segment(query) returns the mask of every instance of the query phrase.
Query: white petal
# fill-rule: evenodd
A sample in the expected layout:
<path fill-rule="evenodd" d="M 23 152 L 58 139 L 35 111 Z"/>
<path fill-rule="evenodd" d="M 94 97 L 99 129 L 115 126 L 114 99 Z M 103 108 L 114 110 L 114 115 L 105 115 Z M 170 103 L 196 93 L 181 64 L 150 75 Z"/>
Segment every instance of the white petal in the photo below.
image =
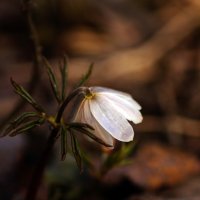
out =
<path fill-rule="evenodd" d="M 82 121 L 84 121 L 83 118 L 83 111 L 85 99 L 83 100 L 82 101 L 77 109 L 75 113 L 76 113 L 74 117 L 73 118 L 74 123 L 75 122 L 79 122 L 86 123 Z"/>
<path fill-rule="evenodd" d="M 91 112 L 88 104 L 88 100 L 83 100 L 78 108 L 75 116 L 73 120 L 75 122 L 79 122 L 86 123 L 90 125 L 95 129 L 94 134 L 97 138 L 101 139 L 105 143 L 111 146 L 113 146 L 113 139 L 111 135 L 104 129 L 101 126 L 96 120 L 93 116 Z"/>
<path fill-rule="evenodd" d="M 127 119 L 130 121 L 132 121 L 136 124 L 141 123 L 141 122 L 143 118 L 140 112 L 132 106 L 125 100 L 120 99 L 116 96 L 104 95 L 104 97 L 102 96 L 107 102 L 108 105 L 119 112 L 121 114 Z"/>
<path fill-rule="evenodd" d="M 115 97 L 117 97 L 123 100 L 125 100 L 131 104 L 135 109 L 140 110 L 141 110 L 141 106 L 134 100 L 130 94 L 115 90 L 109 88 L 101 87 L 91 87 L 90 89 L 92 92 L 101 94 L 108 95 Z"/>
<path fill-rule="evenodd" d="M 92 114 L 90 110 L 89 103 L 89 102 L 87 99 L 84 104 L 84 115 L 83 113 L 84 117 L 83 118 L 85 123 L 87 123 L 93 127 L 95 129 L 94 134 L 97 138 L 99 138 L 104 141 L 104 143 L 108 144 L 109 145 L 113 146 L 113 139 L 111 135 L 103 128 L 101 126 L 97 121 Z"/>
<path fill-rule="evenodd" d="M 127 142 L 133 140 L 133 138 L 134 134 L 133 129 L 126 119 L 125 118 L 125 117 L 111 107 L 107 105 L 107 101 L 102 97 L 98 95 L 95 99 L 89 100 L 89 104 L 91 112 L 96 119 L 103 128 L 108 132 L 115 138 L 121 141 Z"/>

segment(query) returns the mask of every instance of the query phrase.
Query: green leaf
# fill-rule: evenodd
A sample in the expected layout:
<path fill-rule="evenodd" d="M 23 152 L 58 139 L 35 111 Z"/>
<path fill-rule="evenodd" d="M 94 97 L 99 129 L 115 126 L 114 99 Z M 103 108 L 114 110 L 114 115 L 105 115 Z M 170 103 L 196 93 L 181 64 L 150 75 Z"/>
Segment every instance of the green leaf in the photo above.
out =
<path fill-rule="evenodd" d="M 51 66 L 47 60 L 48 59 L 44 58 L 43 59 L 48 75 L 49 79 L 53 92 L 54 95 L 58 103 L 62 102 L 61 101 L 60 93 L 58 89 L 58 86 L 57 81 Z"/>
<path fill-rule="evenodd" d="M 38 116 L 38 113 L 34 112 L 24 112 L 11 122 L 11 124 L 16 126 L 16 125 L 20 124 L 26 120 L 31 117 L 35 117 Z"/>
<path fill-rule="evenodd" d="M 95 129 L 93 127 L 86 123 L 72 122 L 68 124 L 69 128 L 70 130 L 70 128 L 76 130 L 77 132 L 81 132 L 81 133 L 85 134 L 96 142 L 97 142 L 107 147 L 111 147 L 113 146 L 106 143 L 102 140 L 100 138 L 96 137 L 94 133 L 90 131 L 95 131 Z"/>
<path fill-rule="evenodd" d="M 67 76 L 67 68 L 68 66 L 67 57 L 65 54 L 63 60 L 63 65 L 60 65 L 61 82 L 61 100 L 64 101 L 66 97 L 66 92 Z"/>
<path fill-rule="evenodd" d="M 3 130 L 3 132 L 0 137 L 4 137 L 5 136 L 12 130 L 16 128 L 23 123 L 29 119 L 34 117 L 38 117 L 38 113 L 32 112 L 24 112 L 15 119 L 9 123 L 7 127 Z"/>
<path fill-rule="evenodd" d="M 122 144 L 121 148 L 112 154 L 109 155 L 105 160 L 102 167 L 102 172 L 104 173 L 113 167 L 117 165 L 121 165 L 129 163 L 129 159 L 128 158 L 130 155 L 134 147 L 134 144 L 132 143 L 128 144 Z"/>
<path fill-rule="evenodd" d="M 84 163 L 84 165 L 87 165 L 87 168 L 90 168 L 90 170 L 95 170 L 95 166 L 92 161 L 92 158 L 81 149 L 81 157 Z"/>
<path fill-rule="evenodd" d="M 43 109 L 32 97 L 23 87 L 18 84 L 11 78 L 11 83 L 14 88 L 15 92 L 19 95 L 30 104 L 39 112 L 41 112 L 41 113 L 45 111 Z"/>
<path fill-rule="evenodd" d="M 78 167 L 81 173 L 83 170 L 82 160 L 81 157 L 80 152 L 77 141 L 72 131 L 70 129 L 69 131 L 71 139 L 71 144 L 72 152 L 76 161 Z"/>
<path fill-rule="evenodd" d="M 86 123 L 72 122 L 68 124 L 67 125 L 71 128 L 75 128 L 73 127 L 82 128 L 87 128 L 91 130 L 95 130 L 93 127 Z"/>
<path fill-rule="evenodd" d="M 20 126 L 21 124 L 25 122 L 31 118 L 37 117 L 39 116 L 38 113 L 32 112 L 24 112 L 15 119 L 8 124 L 2 132 L 0 136 L 1 137 L 3 137 L 7 135 L 13 130 Z"/>
<path fill-rule="evenodd" d="M 43 124 L 45 120 L 46 119 L 41 118 L 40 119 L 34 120 L 33 121 L 29 121 L 14 129 L 9 132 L 11 133 L 7 134 L 12 137 L 22 133 L 24 133 L 36 127 L 37 126 L 39 126 Z"/>
<path fill-rule="evenodd" d="M 132 152 L 135 146 L 134 143 L 124 144 L 123 142 L 122 145 L 120 152 L 120 157 L 122 158 L 130 156 L 130 155 Z"/>
<path fill-rule="evenodd" d="M 106 143 L 102 140 L 94 135 L 95 134 L 91 132 L 85 128 L 75 127 L 72 128 L 78 132 L 80 132 L 86 135 L 92 139 L 96 142 L 101 144 L 107 147 L 113 147 L 113 146 Z"/>
<path fill-rule="evenodd" d="M 62 161 L 65 160 L 67 152 L 67 128 L 66 130 L 65 126 L 61 126 L 61 138 L 60 136 L 61 140 L 61 159 Z"/>
<path fill-rule="evenodd" d="M 84 83 L 85 85 L 85 83 L 89 78 L 92 72 L 92 71 L 94 64 L 95 63 L 91 63 L 87 71 L 82 77 L 81 79 L 77 84 L 75 88 L 81 87 Z"/>

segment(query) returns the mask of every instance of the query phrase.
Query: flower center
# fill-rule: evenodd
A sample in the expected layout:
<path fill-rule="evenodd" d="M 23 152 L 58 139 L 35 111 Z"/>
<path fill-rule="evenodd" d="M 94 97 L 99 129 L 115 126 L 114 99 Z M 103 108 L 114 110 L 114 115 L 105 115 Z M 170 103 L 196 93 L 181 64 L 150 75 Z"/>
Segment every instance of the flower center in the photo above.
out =
<path fill-rule="evenodd" d="M 95 95 L 95 93 L 91 92 L 91 91 L 88 87 L 85 91 L 85 98 L 88 99 L 92 99 Z"/>

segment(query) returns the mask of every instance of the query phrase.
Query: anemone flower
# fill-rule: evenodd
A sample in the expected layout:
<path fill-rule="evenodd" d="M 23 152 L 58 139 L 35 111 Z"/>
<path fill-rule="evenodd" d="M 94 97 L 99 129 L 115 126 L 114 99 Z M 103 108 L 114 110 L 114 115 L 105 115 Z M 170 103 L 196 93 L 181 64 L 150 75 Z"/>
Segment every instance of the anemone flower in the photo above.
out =
<path fill-rule="evenodd" d="M 90 125 L 95 129 L 93 134 L 98 138 L 108 145 L 112 147 L 114 146 L 114 138 L 120 141 L 127 142 L 133 140 L 134 132 L 132 127 L 129 122 L 130 121 L 136 124 L 142 122 L 141 107 L 129 94 L 111 89 L 102 87 L 89 87 L 84 94 L 84 96 L 79 103 L 78 108 L 75 115 L 73 119 L 74 122 L 86 123 Z"/>

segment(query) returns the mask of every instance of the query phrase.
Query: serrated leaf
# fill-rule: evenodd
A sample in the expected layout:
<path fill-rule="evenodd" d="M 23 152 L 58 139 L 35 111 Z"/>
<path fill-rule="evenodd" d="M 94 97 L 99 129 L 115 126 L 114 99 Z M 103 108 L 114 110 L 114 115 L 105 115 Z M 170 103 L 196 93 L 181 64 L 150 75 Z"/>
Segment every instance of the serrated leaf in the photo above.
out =
<path fill-rule="evenodd" d="M 68 68 L 67 62 L 68 64 L 67 60 L 67 56 L 65 54 L 63 60 L 63 64 L 62 66 L 60 65 L 61 82 L 62 83 L 61 86 L 61 97 L 62 101 L 64 101 L 66 97 L 66 92 L 67 76 L 67 66 Z"/>
<path fill-rule="evenodd" d="M 51 66 L 45 57 L 44 59 L 43 57 L 44 64 L 46 68 L 49 79 L 53 92 L 54 95 L 58 103 L 62 102 L 61 101 L 60 93 L 58 87 L 57 81 Z"/>
<path fill-rule="evenodd" d="M 71 130 L 69 130 L 71 140 L 71 144 L 72 152 L 76 161 L 76 163 L 81 173 L 83 170 L 82 160 L 78 146 L 77 140 L 76 139 Z"/>
<path fill-rule="evenodd" d="M 14 88 L 15 92 L 19 95 L 30 104 L 39 112 L 41 112 L 41 113 L 45 111 L 43 109 L 32 97 L 23 87 L 18 84 L 11 78 L 11 83 Z"/>
<path fill-rule="evenodd" d="M 87 71 L 82 77 L 81 79 L 77 84 L 75 88 L 81 87 L 84 83 L 85 85 L 85 83 L 89 78 L 92 72 L 92 71 L 94 64 L 93 62 L 89 67 Z"/>
<path fill-rule="evenodd" d="M 61 159 L 62 161 L 65 160 L 67 152 L 67 129 L 63 126 L 61 126 L 61 138 L 60 136 L 61 140 Z"/>
<path fill-rule="evenodd" d="M 105 146 L 106 147 L 113 147 L 113 146 L 106 143 L 102 140 L 94 135 L 95 134 L 91 132 L 85 128 L 73 127 L 73 129 L 80 133 L 82 133 L 86 135 L 92 139 L 96 142 Z"/>

